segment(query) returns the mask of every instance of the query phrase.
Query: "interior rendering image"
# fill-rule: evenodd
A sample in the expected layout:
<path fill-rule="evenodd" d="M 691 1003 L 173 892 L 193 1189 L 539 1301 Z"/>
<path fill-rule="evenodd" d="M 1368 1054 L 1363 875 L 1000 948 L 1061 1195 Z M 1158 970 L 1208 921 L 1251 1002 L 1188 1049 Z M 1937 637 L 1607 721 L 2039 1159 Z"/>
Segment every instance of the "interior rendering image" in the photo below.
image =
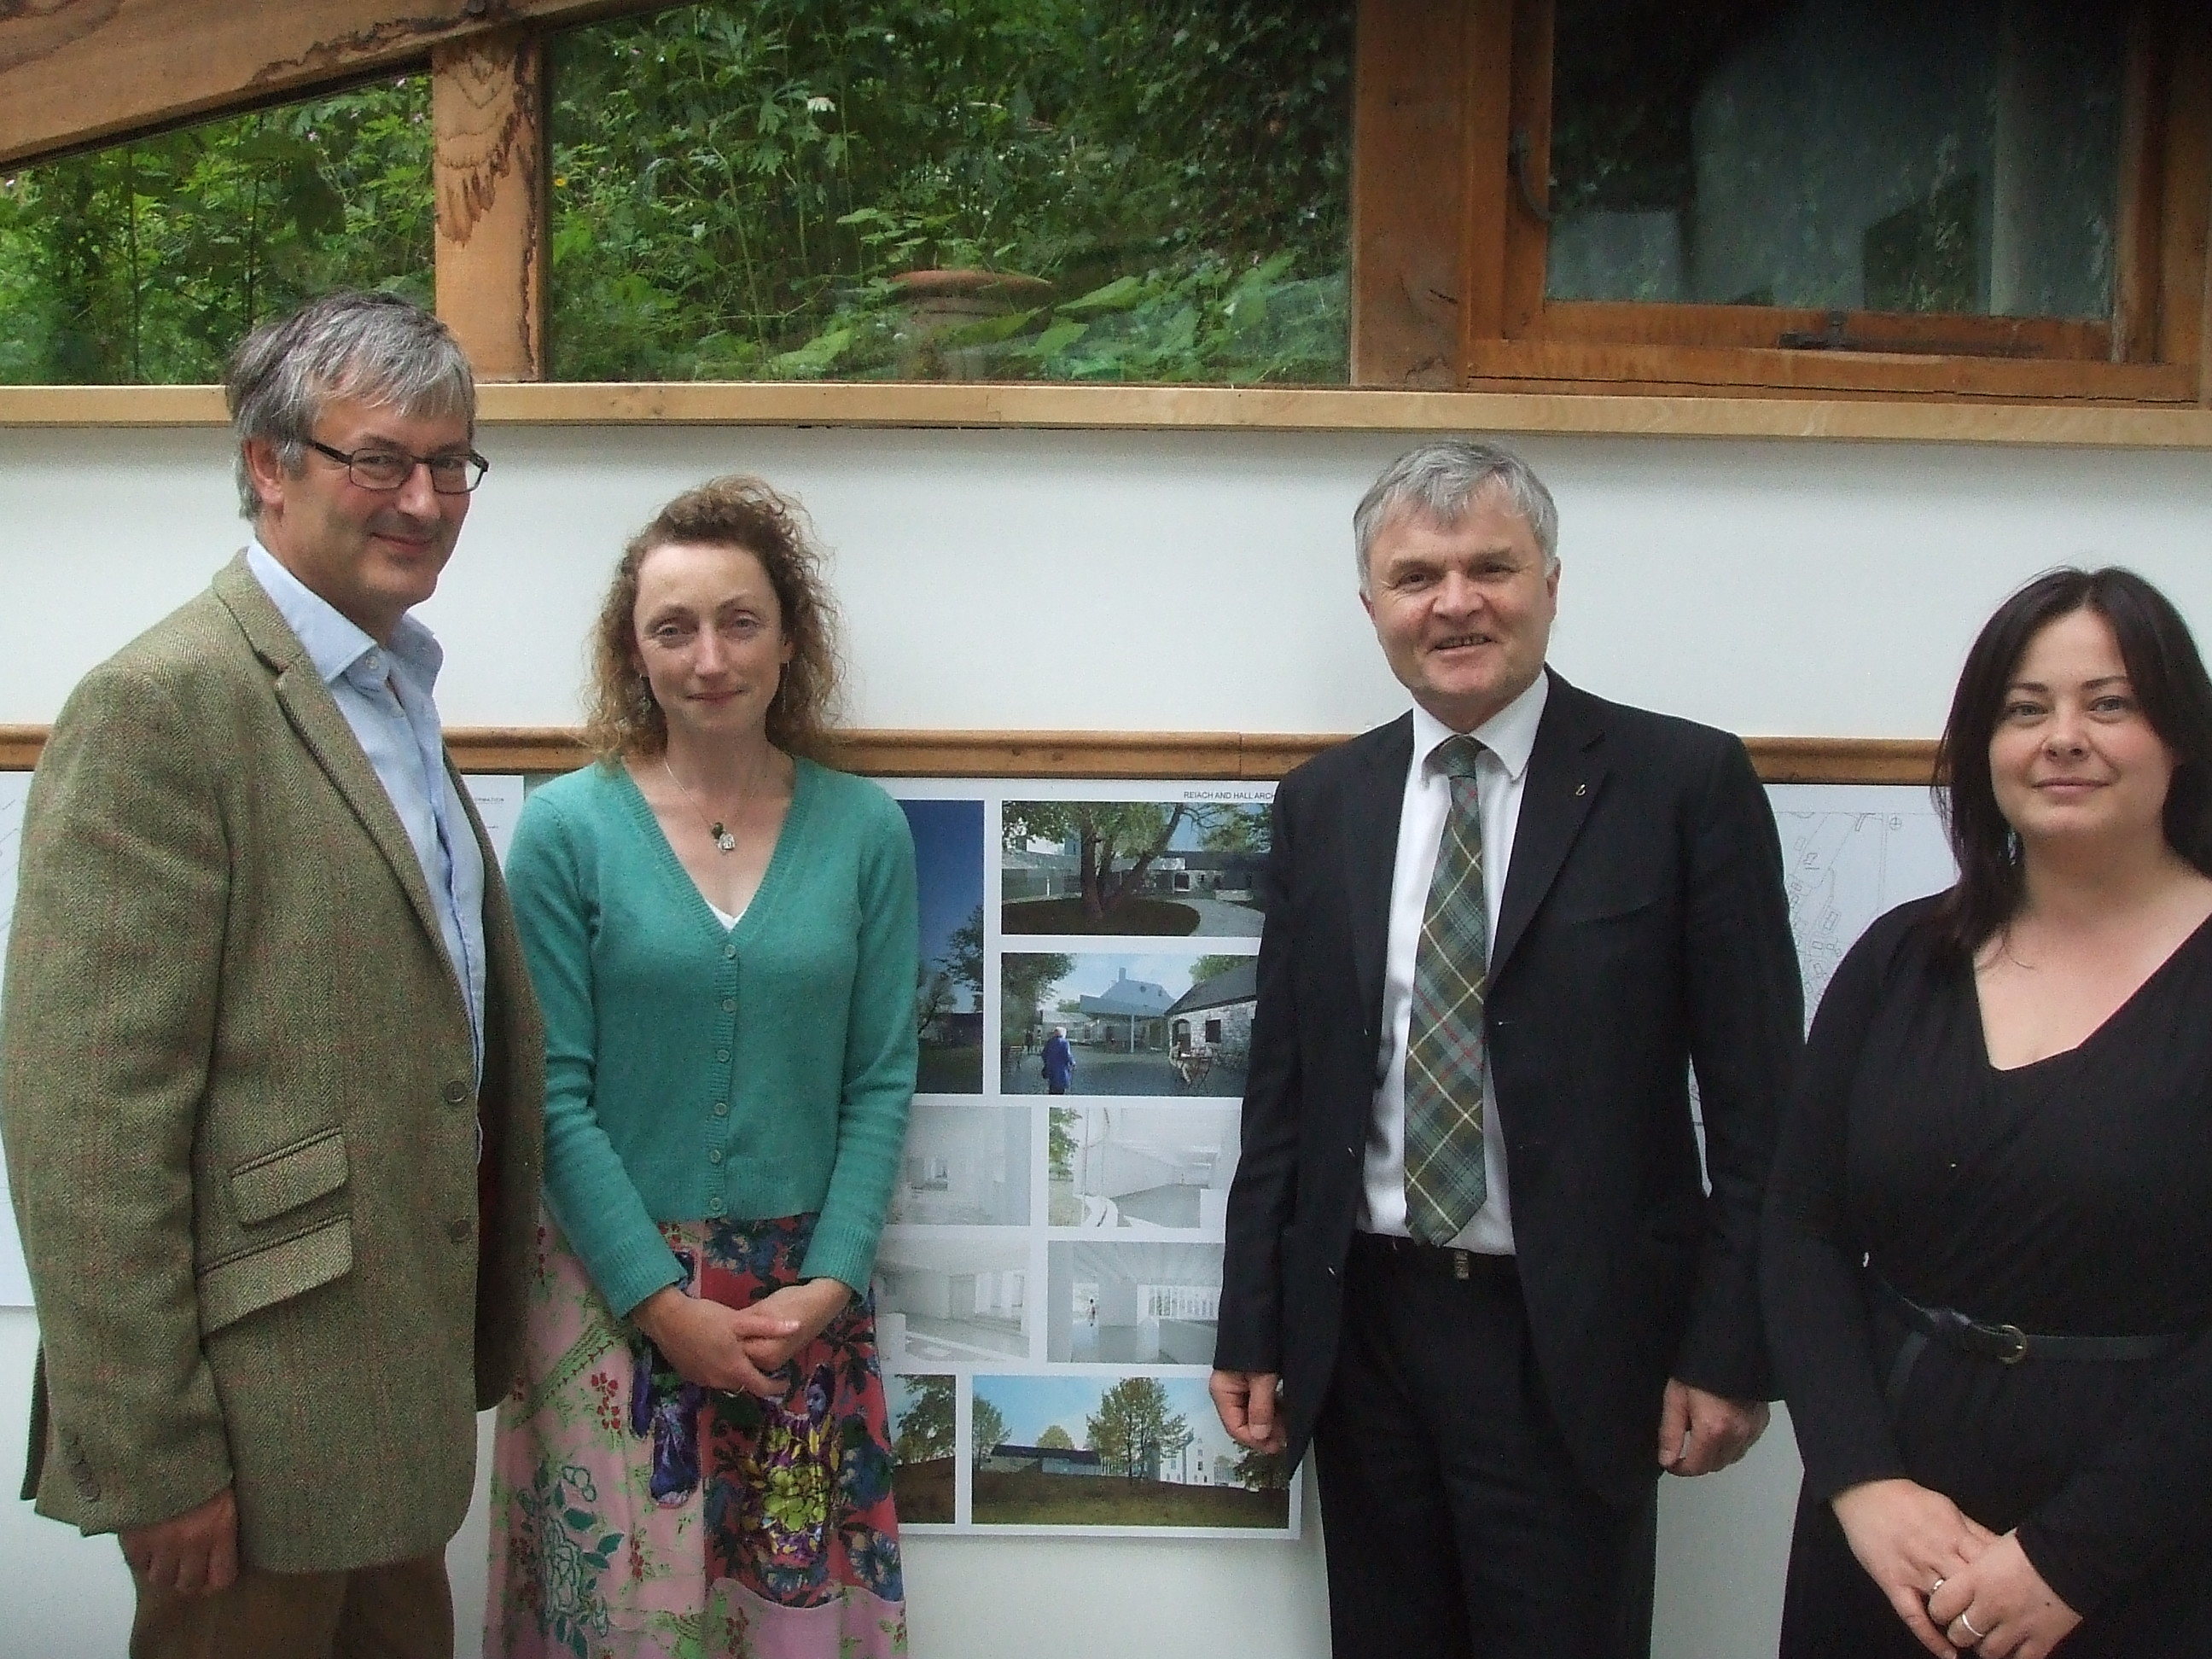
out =
<path fill-rule="evenodd" d="M 1030 1246 L 1026 1235 L 1012 1240 L 962 1232 L 895 1229 L 886 1232 L 878 1249 L 874 1278 L 878 1346 L 885 1370 L 918 1368 L 940 1363 L 1030 1358 L 1032 1322 Z"/>
<path fill-rule="evenodd" d="M 1048 1245 L 1047 1358 L 1054 1362 L 1211 1364 L 1214 1350 L 1221 1282 L 1222 1246 L 1213 1243 L 1068 1243 Z"/>
<path fill-rule="evenodd" d="M 1135 1234 L 1197 1232 L 1218 1238 L 1237 1155 L 1239 1110 L 1236 1106 L 1094 1106 L 1051 1109 L 1050 1224 Z"/>
<path fill-rule="evenodd" d="M 912 1109 L 900 1171 L 892 1193 L 889 1220 L 894 1224 L 1024 1225 L 1030 1222 L 1031 1109 L 917 1102 Z"/>

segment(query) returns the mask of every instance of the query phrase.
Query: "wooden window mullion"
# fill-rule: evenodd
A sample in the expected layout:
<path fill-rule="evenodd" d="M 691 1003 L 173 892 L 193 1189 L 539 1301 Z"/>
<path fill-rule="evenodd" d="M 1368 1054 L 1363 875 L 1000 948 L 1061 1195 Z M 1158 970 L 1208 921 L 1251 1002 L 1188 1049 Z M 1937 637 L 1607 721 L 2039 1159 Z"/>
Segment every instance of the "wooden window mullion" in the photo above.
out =
<path fill-rule="evenodd" d="M 2123 102 L 2119 209 L 2116 230 L 2114 304 L 2110 351 L 2112 361 L 2124 362 L 2154 362 L 2159 351 L 2160 235 L 2166 155 L 2166 83 L 2158 72 L 2164 58 L 2164 19 L 2154 7 L 2143 7 L 2129 21 L 2122 86 Z"/>
<path fill-rule="evenodd" d="M 549 198 L 546 94 L 543 40 L 533 32 L 511 28 L 439 47 L 433 56 L 434 180 L 436 205 L 435 277 L 437 307 L 483 380 L 527 380 L 544 378 Z"/>
<path fill-rule="evenodd" d="M 1548 220 L 1551 199 L 1554 0 L 1521 0 L 1515 9 L 1510 93 L 1510 135 L 1506 165 L 1503 336 L 1510 338 L 1544 332 L 1548 248 Z"/>
<path fill-rule="evenodd" d="M 1462 380 L 1466 331 L 1495 332 L 1499 325 L 1506 116 L 1514 0 L 1358 0 L 1352 165 L 1352 380 L 1365 386 L 1449 387 Z"/>
<path fill-rule="evenodd" d="M 2199 401 L 2212 405 L 2212 360 L 2205 347 L 2212 339 L 2212 260 L 2208 260 L 2208 233 L 2212 231 L 2212 18 L 2198 10 L 2176 28 L 2167 88 L 2158 354 L 2161 361 L 2198 367 Z"/>

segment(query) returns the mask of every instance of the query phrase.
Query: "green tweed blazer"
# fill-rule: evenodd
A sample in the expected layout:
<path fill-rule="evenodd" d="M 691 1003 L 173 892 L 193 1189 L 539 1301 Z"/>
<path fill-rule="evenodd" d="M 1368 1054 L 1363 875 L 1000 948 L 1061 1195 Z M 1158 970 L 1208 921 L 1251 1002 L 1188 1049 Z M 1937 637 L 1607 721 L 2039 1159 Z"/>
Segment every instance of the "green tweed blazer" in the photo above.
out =
<path fill-rule="evenodd" d="M 473 1489 L 474 1412 L 505 1393 L 518 1362 L 525 1267 L 534 1248 L 542 1153 L 543 1033 L 493 853 L 470 808 L 487 867 L 485 1056 L 478 1088 L 465 996 L 445 953 L 421 867 L 388 798 L 325 684 L 240 556 L 194 599 L 85 677 L 58 717 L 29 792 L 0 1024 L 0 1122 L 42 1336 L 25 1496 L 89 1534 L 147 1525 L 234 1488 L 245 1562 L 268 1571 L 337 1571 L 438 1550 L 461 1524 Z"/>

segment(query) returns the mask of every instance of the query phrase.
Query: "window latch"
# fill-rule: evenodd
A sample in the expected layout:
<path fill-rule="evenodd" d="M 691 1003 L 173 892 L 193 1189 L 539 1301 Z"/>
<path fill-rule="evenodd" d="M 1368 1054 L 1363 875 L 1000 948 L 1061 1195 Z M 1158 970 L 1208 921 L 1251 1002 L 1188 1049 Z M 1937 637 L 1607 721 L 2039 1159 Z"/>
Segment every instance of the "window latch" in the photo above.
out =
<path fill-rule="evenodd" d="M 1517 187 L 1521 201 L 1527 212 L 1538 222 L 1549 226 L 1554 216 L 1548 205 L 1549 183 L 1548 179 L 1540 198 L 1530 173 L 1533 149 L 1527 128 L 1517 128 L 1511 133 L 1509 143 L 1509 167 Z"/>
<path fill-rule="evenodd" d="M 1867 349 L 1865 343 L 1850 336 L 1845 328 L 1847 313 L 1838 309 L 1828 312 L 1825 329 L 1819 331 L 1787 330 L 1780 335 L 1778 344 L 1783 349 L 1804 349 L 1852 350 Z"/>

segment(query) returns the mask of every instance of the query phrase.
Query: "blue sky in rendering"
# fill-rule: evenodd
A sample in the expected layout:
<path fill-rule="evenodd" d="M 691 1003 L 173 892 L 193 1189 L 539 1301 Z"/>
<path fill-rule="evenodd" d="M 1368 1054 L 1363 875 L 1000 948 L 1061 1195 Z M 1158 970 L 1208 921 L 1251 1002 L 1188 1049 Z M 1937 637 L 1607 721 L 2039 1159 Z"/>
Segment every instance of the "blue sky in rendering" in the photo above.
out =
<path fill-rule="evenodd" d="M 915 840 L 920 893 L 921 958 L 925 964 L 935 965 L 951 938 L 982 904 L 984 879 L 983 803 L 979 800 L 941 799 L 901 800 Z"/>

